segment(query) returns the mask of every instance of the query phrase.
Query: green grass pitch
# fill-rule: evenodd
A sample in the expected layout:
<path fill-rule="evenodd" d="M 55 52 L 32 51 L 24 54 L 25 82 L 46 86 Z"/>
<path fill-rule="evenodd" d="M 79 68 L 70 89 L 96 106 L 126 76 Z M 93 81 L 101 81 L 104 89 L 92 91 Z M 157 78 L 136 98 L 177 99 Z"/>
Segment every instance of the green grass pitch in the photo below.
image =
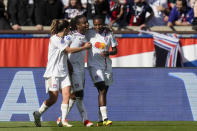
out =
<path fill-rule="evenodd" d="M 82 123 L 78 121 L 70 122 L 74 127 L 69 128 L 65 127 L 57 127 L 55 120 L 50 122 L 42 122 L 42 127 L 35 127 L 33 122 L 0 122 L 0 131 L 120 131 L 124 130 L 129 131 L 197 131 L 197 122 L 193 121 L 113 121 L 113 125 L 106 127 L 95 127 L 97 126 L 91 127 L 84 127 Z M 96 122 L 93 123 L 96 125 Z"/>

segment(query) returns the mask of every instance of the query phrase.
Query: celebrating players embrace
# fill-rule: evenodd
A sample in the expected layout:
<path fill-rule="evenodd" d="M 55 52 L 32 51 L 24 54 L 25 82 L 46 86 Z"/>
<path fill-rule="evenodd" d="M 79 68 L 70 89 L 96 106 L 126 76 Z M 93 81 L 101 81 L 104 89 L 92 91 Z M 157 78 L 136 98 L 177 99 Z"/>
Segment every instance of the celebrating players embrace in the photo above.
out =
<path fill-rule="evenodd" d="M 93 126 L 93 123 L 88 120 L 87 113 L 83 101 L 84 92 L 85 76 L 85 58 L 86 50 L 88 50 L 88 56 L 87 63 L 89 72 L 93 82 L 98 91 L 98 101 L 99 107 L 98 111 L 99 119 L 97 126 L 107 126 L 112 124 L 112 121 L 109 120 L 107 114 L 106 97 L 109 86 L 113 83 L 111 59 L 108 56 L 117 54 L 117 43 L 112 33 L 109 29 L 105 28 L 102 17 L 97 16 L 93 19 L 94 27 L 93 29 L 88 29 L 88 23 L 87 18 L 81 15 L 70 21 L 70 27 L 68 21 L 64 20 L 53 20 L 51 27 L 51 36 L 49 44 L 48 55 L 48 61 L 46 69 L 44 76 L 45 80 L 45 85 L 47 93 L 49 93 L 49 99 L 45 100 L 39 109 L 33 113 L 35 121 L 35 125 L 39 127 L 41 126 L 40 118 L 43 113 L 52 105 L 57 101 L 59 91 L 61 91 L 63 98 L 61 106 L 62 115 L 57 119 L 58 126 L 73 127 L 68 122 L 66 118 L 74 103 L 76 102 L 78 110 L 79 110 L 84 126 L 88 127 Z M 111 51 L 108 50 L 112 47 Z"/>

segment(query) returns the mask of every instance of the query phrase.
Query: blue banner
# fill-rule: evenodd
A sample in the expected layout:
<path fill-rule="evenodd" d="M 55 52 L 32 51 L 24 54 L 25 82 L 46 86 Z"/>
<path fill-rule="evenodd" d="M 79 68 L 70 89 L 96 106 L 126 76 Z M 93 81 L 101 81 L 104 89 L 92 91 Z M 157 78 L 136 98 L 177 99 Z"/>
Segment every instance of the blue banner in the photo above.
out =
<path fill-rule="evenodd" d="M 197 121 L 197 68 L 113 68 L 114 76 L 114 83 L 109 89 L 107 106 L 109 119 L 115 121 Z M 46 68 L 0 68 L 0 121 L 33 121 L 33 117 L 32 112 L 38 109 L 44 100 L 48 98 L 48 96 L 45 92 L 45 87 L 43 75 Z M 87 70 L 86 75 L 85 96 L 84 100 L 89 119 L 95 122 L 98 118 L 97 90 L 92 83 Z M 57 117 L 61 115 L 60 105 L 62 97 L 59 94 L 58 102 L 46 111 L 42 116 L 42 121 L 56 121 Z M 80 115 L 75 105 L 70 113 L 68 119 L 72 121 L 81 121 Z"/>

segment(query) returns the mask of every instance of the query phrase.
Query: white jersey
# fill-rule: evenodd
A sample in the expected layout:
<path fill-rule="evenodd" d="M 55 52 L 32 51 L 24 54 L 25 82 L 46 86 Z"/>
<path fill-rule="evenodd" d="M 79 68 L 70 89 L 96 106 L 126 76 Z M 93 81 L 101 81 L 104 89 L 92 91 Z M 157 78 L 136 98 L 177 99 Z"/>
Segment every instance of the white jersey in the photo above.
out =
<path fill-rule="evenodd" d="M 70 53 L 68 56 L 68 58 L 71 63 L 73 67 L 73 71 L 75 72 L 79 72 L 84 71 L 85 62 L 85 58 L 86 52 L 87 51 L 83 50 L 82 51 L 74 53 Z M 71 39 L 72 43 L 71 41 L 70 47 L 73 48 L 78 47 L 82 47 L 87 41 L 85 37 L 85 35 L 81 34 L 78 32 L 73 32 Z"/>
<path fill-rule="evenodd" d="M 92 48 L 88 50 L 88 59 L 87 63 L 88 67 L 97 67 L 101 69 L 106 69 L 107 66 L 111 66 L 111 59 L 108 57 L 104 57 L 99 54 L 104 51 L 109 51 L 110 45 L 111 47 L 115 47 L 117 46 L 117 42 L 115 38 L 112 34 L 113 33 L 107 32 L 104 30 L 102 34 L 97 33 L 95 30 L 89 30 L 86 35 L 88 42 L 89 40 L 92 45 Z"/>
<path fill-rule="evenodd" d="M 67 57 L 67 55 L 64 51 L 67 46 L 71 43 L 70 38 L 69 36 L 63 37 L 65 38 L 61 38 L 55 35 L 53 35 L 50 39 L 49 43 L 48 52 L 48 61 L 45 73 L 44 72 L 44 76 L 45 78 L 54 77 L 64 77 L 68 75 Z"/>

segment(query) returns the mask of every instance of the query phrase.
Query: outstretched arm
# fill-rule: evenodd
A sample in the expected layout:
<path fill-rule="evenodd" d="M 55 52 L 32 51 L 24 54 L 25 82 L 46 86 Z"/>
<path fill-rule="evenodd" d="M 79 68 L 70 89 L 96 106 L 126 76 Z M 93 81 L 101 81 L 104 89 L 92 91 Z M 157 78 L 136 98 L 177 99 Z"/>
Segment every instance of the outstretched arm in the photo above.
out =
<path fill-rule="evenodd" d="M 77 47 L 71 48 L 69 46 L 64 49 L 66 50 L 63 50 L 67 53 L 73 53 L 77 52 L 91 48 L 91 46 L 92 46 L 90 42 L 88 42 L 84 44 L 85 45 L 81 47 Z"/>

